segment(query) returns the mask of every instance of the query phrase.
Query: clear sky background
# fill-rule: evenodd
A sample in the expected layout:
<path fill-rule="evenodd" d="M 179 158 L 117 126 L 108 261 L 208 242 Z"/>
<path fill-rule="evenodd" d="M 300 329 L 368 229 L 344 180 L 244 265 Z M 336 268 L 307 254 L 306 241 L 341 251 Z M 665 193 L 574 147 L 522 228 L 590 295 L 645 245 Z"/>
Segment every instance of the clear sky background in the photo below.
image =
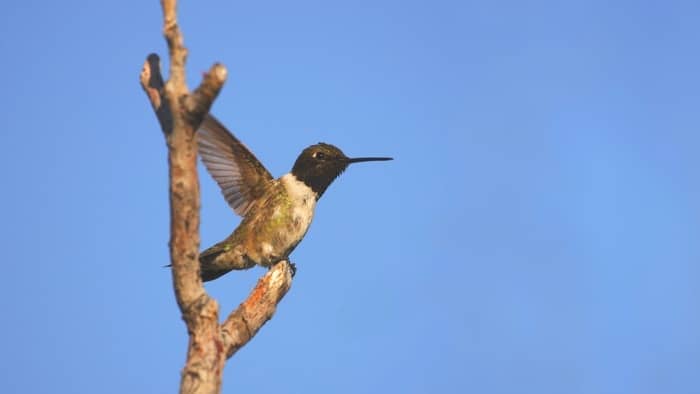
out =
<path fill-rule="evenodd" d="M 230 77 L 213 110 L 276 176 L 286 173 L 303 147 L 323 140 L 354 156 L 389 155 L 396 161 L 352 166 L 324 195 L 308 235 L 293 254 L 299 273 L 274 318 L 225 368 L 224 393 L 484 393 L 589 394 L 700 393 L 700 156 L 699 2 L 693 1 L 277 1 L 255 2 L 204 0 L 181 3 L 180 20 L 190 54 L 187 74 L 192 87 L 215 60 L 227 65 Z M 167 151 L 155 117 L 137 79 L 147 53 L 165 54 L 158 1 L 67 1 L 5 3 L 0 14 L 0 115 L 2 242 L 0 380 L 6 393 L 175 393 L 188 339 L 172 294 L 168 263 Z M 202 172 L 202 248 L 224 239 L 239 223 L 210 177 Z M 236 307 L 264 269 L 228 275 L 206 286 L 226 313 Z"/>

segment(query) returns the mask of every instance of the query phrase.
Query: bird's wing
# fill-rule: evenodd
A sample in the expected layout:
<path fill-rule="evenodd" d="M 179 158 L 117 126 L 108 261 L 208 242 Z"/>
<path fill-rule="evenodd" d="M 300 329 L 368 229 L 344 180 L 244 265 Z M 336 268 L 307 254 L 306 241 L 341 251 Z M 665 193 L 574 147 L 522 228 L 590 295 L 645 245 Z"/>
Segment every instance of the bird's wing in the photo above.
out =
<path fill-rule="evenodd" d="M 245 216 L 254 201 L 263 195 L 267 183 L 274 180 L 269 172 L 246 147 L 215 118 L 207 114 L 197 132 L 198 151 L 206 168 L 219 185 L 226 200 L 237 214 Z"/>

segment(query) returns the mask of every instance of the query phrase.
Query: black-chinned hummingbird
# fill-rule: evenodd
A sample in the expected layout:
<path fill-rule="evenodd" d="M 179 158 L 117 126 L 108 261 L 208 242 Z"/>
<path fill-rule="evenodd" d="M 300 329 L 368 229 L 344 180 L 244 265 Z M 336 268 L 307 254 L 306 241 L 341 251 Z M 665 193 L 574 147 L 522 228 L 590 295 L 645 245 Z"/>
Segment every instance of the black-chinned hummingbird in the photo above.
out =
<path fill-rule="evenodd" d="M 316 203 L 328 187 L 350 164 L 359 162 L 393 160 L 388 157 L 371 157 L 349 158 L 337 147 L 324 143 L 312 145 L 303 150 L 295 162 L 291 171 L 276 180 L 247 148 L 214 117 L 208 114 L 197 132 L 198 151 L 206 168 L 221 188 L 224 197 L 235 212 L 243 217 L 242 221 L 229 237 L 199 254 L 202 281 L 214 280 L 232 270 L 248 269 L 256 265 L 267 267 L 286 259 L 306 234 L 313 217 Z"/>

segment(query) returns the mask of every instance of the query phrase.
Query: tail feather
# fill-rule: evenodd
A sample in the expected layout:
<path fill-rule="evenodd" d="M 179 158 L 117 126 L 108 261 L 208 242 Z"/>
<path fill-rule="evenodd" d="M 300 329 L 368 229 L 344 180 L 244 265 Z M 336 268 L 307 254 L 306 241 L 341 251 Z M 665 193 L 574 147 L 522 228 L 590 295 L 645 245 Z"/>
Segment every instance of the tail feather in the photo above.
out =
<path fill-rule="evenodd" d="M 233 270 L 241 270 L 248 269 L 255 266 L 255 262 L 244 256 L 231 255 L 230 253 L 225 253 L 229 249 L 221 246 L 223 244 L 218 244 L 200 253 L 199 257 L 200 267 L 200 276 L 203 282 L 214 280 Z M 173 264 L 168 264 L 163 267 L 171 267 Z"/>
<path fill-rule="evenodd" d="M 200 276 L 204 282 L 213 280 L 233 270 L 243 270 L 252 268 L 256 263 L 251 260 L 245 255 L 232 253 L 230 247 L 222 243 L 220 243 L 204 251 L 200 255 Z"/>
<path fill-rule="evenodd" d="M 203 266 L 200 273 L 200 276 L 203 282 L 206 282 L 211 281 L 218 278 L 231 271 L 230 269 L 216 270 L 218 269 L 205 269 Z"/>

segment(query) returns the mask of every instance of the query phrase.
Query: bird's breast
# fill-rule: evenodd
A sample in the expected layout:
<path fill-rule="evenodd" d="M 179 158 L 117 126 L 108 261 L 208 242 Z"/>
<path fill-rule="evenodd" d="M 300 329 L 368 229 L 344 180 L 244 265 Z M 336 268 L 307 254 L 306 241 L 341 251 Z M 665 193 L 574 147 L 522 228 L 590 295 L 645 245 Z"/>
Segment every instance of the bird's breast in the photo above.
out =
<path fill-rule="evenodd" d="M 316 201 L 316 195 L 313 190 L 302 182 L 298 181 L 294 175 L 287 174 L 279 179 L 287 195 L 288 202 L 287 206 L 288 212 L 283 213 L 288 215 L 289 222 L 287 227 L 290 235 L 298 241 L 304 236 L 313 218 Z"/>
<path fill-rule="evenodd" d="M 298 180 L 291 174 L 287 174 L 279 179 L 275 188 L 270 190 L 270 194 L 267 198 L 266 206 L 262 209 L 263 213 L 256 217 L 252 240 L 255 240 L 248 248 L 248 255 L 261 265 L 268 266 L 286 258 L 290 254 L 305 235 L 312 221 L 316 202 L 316 195 L 310 188 Z"/>

